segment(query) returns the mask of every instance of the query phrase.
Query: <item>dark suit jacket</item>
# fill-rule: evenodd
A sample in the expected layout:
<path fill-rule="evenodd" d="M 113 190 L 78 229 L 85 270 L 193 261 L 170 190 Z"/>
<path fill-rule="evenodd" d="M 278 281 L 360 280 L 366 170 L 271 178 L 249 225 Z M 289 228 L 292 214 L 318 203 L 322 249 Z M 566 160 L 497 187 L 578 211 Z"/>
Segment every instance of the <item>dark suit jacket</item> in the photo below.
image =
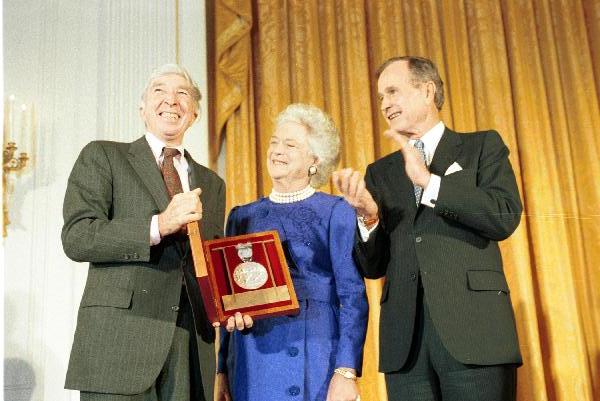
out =
<path fill-rule="evenodd" d="M 62 240 L 65 253 L 73 260 L 89 262 L 89 273 L 80 306 L 65 388 L 120 394 L 137 394 L 149 388 L 157 377 L 166 359 L 174 334 L 183 276 L 186 282 L 198 333 L 202 339 L 198 343 L 205 388 L 212 389 L 214 374 L 214 330 L 207 320 L 194 276 L 189 244 L 172 236 L 165 237 L 157 246 L 150 246 L 150 224 L 152 216 L 165 210 L 170 200 L 162 176 L 146 139 L 142 137 L 133 143 L 120 143 L 104 141 L 92 142 L 83 149 L 70 175 L 63 208 L 64 221 Z M 214 172 L 196 163 L 186 151 L 185 156 L 190 167 L 190 188 L 200 187 L 203 206 L 202 233 L 205 239 L 221 236 L 224 219 L 225 195 L 224 183 Z M 206 399 L 213 399 L 211 392 Z"/>
<path fill-rule="evenodd" d="M 380 224 L 366 243 L 357 240 L 355 255 L 366 278 L 386 277 L 381 300 L 380 333 L 380 372 L 398 371 L 407 361 L 413 335 L 419 274 L 424 288 L 424 298 L 442 342 L 454 358 L 465 364 L 485 365 L 521 362 L 510 297 L 497 242 L 510 236 L 519 224 L 522 208 L 514 174 L 508 159 L 509 151 L 496 131 L 460 135 L 446 128 L 429 169 L 441 177 L 441 185 L 435 208 L 415 204 L 413 185 L 405 173 L 402 153 L 395 152 L 371 164 L 366 171 L 366 184 L 379 206 Z M 455 161 L 463 170 L 445 176 L 446 169 Z"/>

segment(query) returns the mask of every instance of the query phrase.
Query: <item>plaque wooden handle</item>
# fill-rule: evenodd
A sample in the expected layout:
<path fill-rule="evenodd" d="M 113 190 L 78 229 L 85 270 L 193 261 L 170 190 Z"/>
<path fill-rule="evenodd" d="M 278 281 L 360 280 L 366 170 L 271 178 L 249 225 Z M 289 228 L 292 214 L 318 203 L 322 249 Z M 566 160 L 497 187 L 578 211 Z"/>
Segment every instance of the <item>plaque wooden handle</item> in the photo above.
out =
<path fill-rule="evenodd" d="M 200 222 L 198 221 L 187 223 L 187 231 L 190 243 L 190 246 L 193 258 L 196 276 L 200 278 L 206 277 L 208 275 L 206 261 L 204 256 L 201 232 Z"/>
<path fill-rule="evenodd" d="M 217 314 L 217 301 L 213 296 L 214 291 L 211 285 L 210 277 L 208 275 L 207 265 L 204 253 L 200 222 L 196 221 L 187 224 L 187 229 L 194 265 L 196 280 L 198 283 L 201 296 L 203 301 L 204 307 L 208 320 L 212 323 L 219 322 L 219 318 Z"/>

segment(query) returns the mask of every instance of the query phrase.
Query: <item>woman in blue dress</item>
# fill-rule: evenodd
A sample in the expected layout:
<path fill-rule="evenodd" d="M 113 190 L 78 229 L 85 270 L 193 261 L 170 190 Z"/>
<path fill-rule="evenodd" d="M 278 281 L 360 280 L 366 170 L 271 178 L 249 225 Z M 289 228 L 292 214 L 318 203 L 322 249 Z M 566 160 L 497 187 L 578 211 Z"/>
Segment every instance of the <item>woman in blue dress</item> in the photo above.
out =
<path fill-rule="evenodd" d="M 356 216 L 353 208 L 340 197 L 318 192 L 313 189 L 327 182 L 339 159 L 340 138 L 332 120 L 318 108 L 301 104 L 289 105 L 278 117 L 267 153 L 267 167 L 274 188 L 269 197 L 232 209 L 227 222 L 227 236 L 277 229 L 286 250 L 288 264 L 300 306 L 299 315 L 255 320 L 252 328 L 230 333 L 222 329 L 218 364 L 217 393 L 219 401 L 339 400 L 353 401 L 359 398 L 355 378 L 361 374 L 362 357 L 368 317 L 368 307 L 364 283 L 354 263 L 352 255 L 356 226 Z"/>

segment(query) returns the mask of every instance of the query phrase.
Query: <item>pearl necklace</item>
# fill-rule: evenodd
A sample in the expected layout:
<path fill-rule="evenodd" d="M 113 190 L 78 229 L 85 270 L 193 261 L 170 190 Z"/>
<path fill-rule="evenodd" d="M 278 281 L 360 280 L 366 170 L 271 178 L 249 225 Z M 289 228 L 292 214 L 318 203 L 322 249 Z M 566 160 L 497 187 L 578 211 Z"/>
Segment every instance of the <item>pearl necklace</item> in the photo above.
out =
<path fill-rule="evenodd" d="M 308 198 L 313 195 L 316 191 L 312 186 L 308 185 L 308 186 L 301 190 L 293 192 L 278 192 L 274 190 L 270 193 L 269 198 L 272 202 L 281 204 L 297 202 Z"/>

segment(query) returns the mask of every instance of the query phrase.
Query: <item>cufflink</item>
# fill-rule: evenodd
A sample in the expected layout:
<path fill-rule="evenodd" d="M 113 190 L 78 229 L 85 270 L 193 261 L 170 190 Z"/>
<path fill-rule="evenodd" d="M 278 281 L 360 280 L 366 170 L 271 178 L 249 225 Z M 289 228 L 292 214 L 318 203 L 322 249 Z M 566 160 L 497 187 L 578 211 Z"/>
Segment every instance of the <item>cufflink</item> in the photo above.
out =
<path fill-rule="evenodd" d="M 379 221 L 378 215 L 372 218 L 369 219 L 364 217 L 363 215 L 358 215 L 358 220 L 368 229 L 370 229 L 373 225 Z"/>

